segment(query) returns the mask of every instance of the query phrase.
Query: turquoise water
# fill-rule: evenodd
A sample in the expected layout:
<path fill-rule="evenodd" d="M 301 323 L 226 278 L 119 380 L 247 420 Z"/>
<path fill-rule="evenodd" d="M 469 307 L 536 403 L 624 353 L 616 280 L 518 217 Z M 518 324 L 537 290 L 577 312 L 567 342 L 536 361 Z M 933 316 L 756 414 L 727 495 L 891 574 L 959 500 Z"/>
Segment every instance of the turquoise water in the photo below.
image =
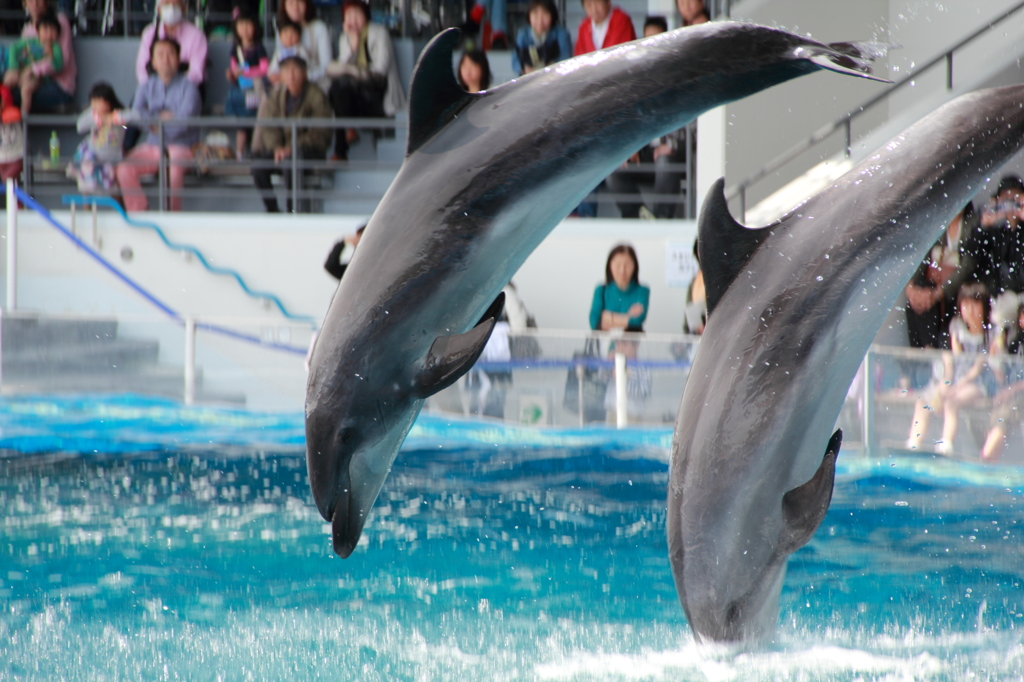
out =
<path fill-rule="evenodd" d="M 306 482 L 301 415 L 268 415 L 181 406 L 173 402 L 128 396 L 113 398 L 18 398 L 0 402 L 0 680 L 448 680 L 1020 680 L 1024 674 L 1024 469 L 959 463 L 927 457 L 880 459 L 841 455 L 833 505 L 815 539 L 790 559 L 776 646 L 753 652 L 694 644 L 672 586 L 664 532 L 669 430 L 530 430 L 422 416 L 397 461 L 358 550 L 346 561 L 332 556 L 326 525 L 313 507 Z"/>

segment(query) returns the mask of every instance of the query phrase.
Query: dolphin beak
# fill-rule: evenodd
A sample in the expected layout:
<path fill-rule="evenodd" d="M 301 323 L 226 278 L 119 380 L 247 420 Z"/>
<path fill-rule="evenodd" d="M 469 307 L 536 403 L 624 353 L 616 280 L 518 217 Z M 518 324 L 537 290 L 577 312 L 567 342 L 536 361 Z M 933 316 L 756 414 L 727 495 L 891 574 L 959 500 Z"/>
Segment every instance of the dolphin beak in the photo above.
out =
<path fill-rule="evenodd" d="M 332 517 L 332 543 L 335 553 L 344 558 L 348 558 L 358 543 L 365 521 L 365 515 L 351 513 L 350 506 L 351 495 L 349 489 L 343 489 L 335 501 Z"/>
<path fill-rule="evenodd" d="M 418 413 L 418 406 L 395 419 L 394 426 L 378 441 L 367 441 L 365 431 L 354 425 L 333 426 L 329 414 L 323 417 L 319 411 L 307 415 L 307 464 L 314 501 L 322 516 L 331 522 L 333 550 L 343 558 L 349 557 L 354 551 L 400 447 Z"/>

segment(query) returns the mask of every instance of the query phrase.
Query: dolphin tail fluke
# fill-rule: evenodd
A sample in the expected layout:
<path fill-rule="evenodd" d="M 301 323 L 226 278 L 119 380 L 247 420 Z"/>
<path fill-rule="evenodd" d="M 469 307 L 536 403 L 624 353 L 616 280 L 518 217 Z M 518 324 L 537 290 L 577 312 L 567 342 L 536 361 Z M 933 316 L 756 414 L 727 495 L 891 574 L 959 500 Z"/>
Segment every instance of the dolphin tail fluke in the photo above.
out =
<path fill-rule="evenodd" d="M 471 330 L 462 334 L 437 338 L 432 345 L 423 368 L 416 377 L 415 396 L 422 399 L 432 395 L 453 384 L 475 364 L 487 343 L 496 321 L 503 308 L 505 292 L 501 292 L 491 305 L 479 323 Z"/>
<path fill-rule="evenodd" d="M 843 42 L 828 44 L 829 50 L 816 51 L 808 59 L 823 69 L 885 83 L 891 83 L 891 80 L 875 75 L 872 67 L 873 61 L 885 56 L 889 50 L 898 46 L 884 43 L 866 42 Z"/>
<path fill-rule="evenodd" d="M 824 457 L 817 471 L 809 481 L 787 492 L 783 497 L 782 503 L 785 528 L 778 544 L 779 551 L 785 555 L 792 553 L 808 542 L 823 520 L 829 507 L 833 491 L 835 472 L 835 465 L 842 439 L 842 432 L 840 428 L 831 437 Z"/>

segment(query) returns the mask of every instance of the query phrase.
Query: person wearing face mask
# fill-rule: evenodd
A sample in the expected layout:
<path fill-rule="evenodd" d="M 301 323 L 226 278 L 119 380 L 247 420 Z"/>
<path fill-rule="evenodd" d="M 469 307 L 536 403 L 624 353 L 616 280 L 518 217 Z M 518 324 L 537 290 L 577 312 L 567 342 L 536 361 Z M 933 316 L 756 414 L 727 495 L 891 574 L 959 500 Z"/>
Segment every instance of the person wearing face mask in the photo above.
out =
<path fill-rule="evenodd" d="M 187 66 L 186 77 L 198 86 L 203 83 L 205 66 L 207 55 L 207 40 L 203 32 L 184 18 L 184 0 L 158 0 L 156 21 L 146 26 L 142 33 L 136 63 L 136 75 L 139 83 L 143 85 L 151 76 L 148 68 L 150 60 L 150 50 L 155 39 L 173 39 L 180 47 L 180 62 L 183 67 Z"/>

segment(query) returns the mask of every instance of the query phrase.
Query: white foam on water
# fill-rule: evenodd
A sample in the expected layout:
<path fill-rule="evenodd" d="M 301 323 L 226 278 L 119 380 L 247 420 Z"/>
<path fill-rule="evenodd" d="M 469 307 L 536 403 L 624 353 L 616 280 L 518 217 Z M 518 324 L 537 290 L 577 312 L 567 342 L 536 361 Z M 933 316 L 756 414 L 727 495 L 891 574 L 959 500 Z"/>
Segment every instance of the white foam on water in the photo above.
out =
<path fill-rule="evenodd" d="M 574 621 L 541 622 L 493 610 L 471 608 L 420 617 L 395 617 L 393 609 L 367 606 L 325 613 L 312 609 L 256 609 L 228 614 L 218 625 L 184 620 L 158 608 L 111 620 L 86 616 L 65 605 L 47 608 L 17 625 L 0 616 L 0 680 L 205 679 L 222 681 L 286 679 L 435 680 L 625 680 L 660 680 L 712 682 L 796 680 L 800 682 L 947 682 L 974 679 L 996 682 L 1020 681 L 1024 670 L 1024 639 L 1018 629 L 946 634 L 891 628 L 883 633 L 809 627 L 793 635 L 782 631 L 783 642 L 765 651 L 744 651 L 736 647 L 696 644 L 685 626 L 664 623 L 632 624 Z"/>

